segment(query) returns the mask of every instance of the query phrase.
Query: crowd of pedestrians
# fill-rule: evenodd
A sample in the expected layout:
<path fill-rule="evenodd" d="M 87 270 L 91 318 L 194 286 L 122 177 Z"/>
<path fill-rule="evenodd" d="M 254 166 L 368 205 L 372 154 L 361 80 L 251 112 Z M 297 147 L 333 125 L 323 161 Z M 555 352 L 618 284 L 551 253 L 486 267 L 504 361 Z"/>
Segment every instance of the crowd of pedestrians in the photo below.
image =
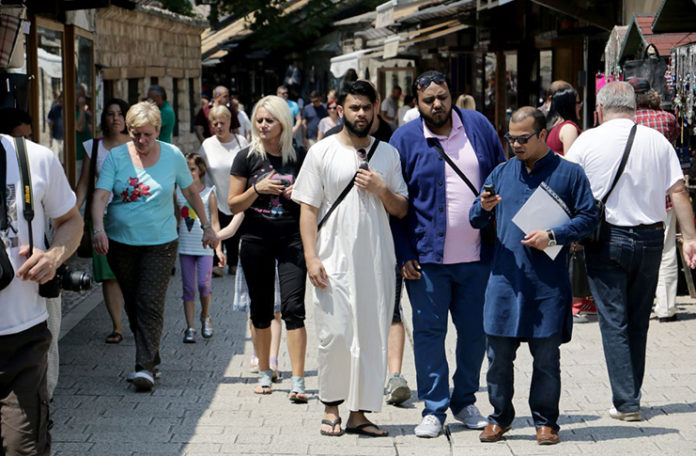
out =
<path fill-rule="evenodd" d="M 152 391 L 161 373 L 160 347 L 166 291 L 178 256 L 182 279 L 183 343 L 196 343 L 196 290 L 199 298 L 201 336 L 214 337 L 210 308 L 216 277 L 235 276 L 235 308 L 248 310 L 254 351 L 249 368 L 259 376 L 253 393 L 269 395 L 279 380 L 278 357 L 283 322 L 292 374 L 288 397 L 290 403 L 306 404 L 305 357 L 307 347 L 318 350 L 318 398 L 325 407 L 318 431 L 329 438 L 351 433 L 377 438 L 388 434 L 366 414 L 408 401 L 412 392 L 401 372 L 405 341 L 400 302 L 404 283 L 413 311 L 413 343 L 418 399 L 423 401 L 422 418 L 414 433 L 421 438 L 439 437 L 449 413 L 468 428 L 481 430 L 480 442 L 500 441 L 513 424 L 513 364 L 520 344 L 527 343 L 534 361 L 529 403 L 539 445 L 559 443 L 560 345 L 570 341 L 574 318 L 597 312 L 612 393 L 611 418 L 641 421 L 640 399 L 649 318 L 656 293 L 660 323 L 676 318 L 675 220 L 681 228 L 685 263 L 696 268 L 696 233 L 690 200 L 673 146 L 674 118 L 659 110 L 647 80 L 608 83 L 597 95 L 598 126 L 582 133 L 579 126 L 582 104 L 573 86 L 555 80 L 542 107 L 522 106 L 511 114 L 504 141 L 465 93 L 454 102 L 446 75 L 429 70 L 416 77 L 407 94 L 396 85 L 384 101 L 369 80 L 350 81 L 324 99 L 315 91 L 302 109 L 283 85 L 254 104 L 250 117 L 225 86 L 218 86 L 196 116 L 195 127 L 201 150 L 184 154 L 171 141 L 174 116 L 162 86 L 149 86 L 145 100 L 130 106 L 120 98 L 106 101 L 100 121 L 101 137 L 84 141 L 85 156 L 75 196 L 50 149 L 11 138 L 32 134 L 15 122 L 2 138 L 7 184 L 0 209 L 4 256 L 17 277 L 0 288 L 0 299 L 9 304 L 0 311 L 0 387 L 14 391 L 17 381 L 34 385 L 24 394 L 1 399 L 2 444 L 7 454 L 46 454 L 50 444 L 44 417 L 48 409 L 47 367 L 51 378 L 47 306 L 38 293 L 38 284 L 48 281 L 77 245 L 81 223 L 78 210 L 84 203 L 93 247 L 93 269 L 113 325 L 105 343 L 119 344 L 124 338 L 122 307 L 126 313 L 136 347 L 134 367 L 126 379 L 138 391 Z M 36 214 L 34 221 L 22 219 L 20 152 L 23 143 L 28 150 Z M 533 220 L 531 228 L 520 221 L 540 197 L 561 215 L 551 221 Z M 492 414 L 484 418 L 475 403 L 484 355 L 488 360 L 486 383 Z M 456 353 L 452 380 L 444 346 L 450 315 L 456 331 Z M 307 341 L 305 305 L 313 305 L 318 341 Z M 45 219 L 53 218 L 52 243 L 44 246 Z M 34 247 L 29 249 L 28 223 L 32 223 Z M 2 118 L 25 118 L 3 111 Z"/>

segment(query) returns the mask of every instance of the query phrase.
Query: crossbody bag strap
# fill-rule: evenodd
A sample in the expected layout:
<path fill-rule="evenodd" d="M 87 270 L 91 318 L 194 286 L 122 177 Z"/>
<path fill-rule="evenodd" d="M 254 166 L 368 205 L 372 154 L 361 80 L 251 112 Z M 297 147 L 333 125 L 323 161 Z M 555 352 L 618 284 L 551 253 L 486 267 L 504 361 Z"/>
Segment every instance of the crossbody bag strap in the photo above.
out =
<path fill-rule="evenodd" d="M 612 183 L 609 190 L 602 199 L 602 203 L 606 204 L 607 200 L 617 184 L 625 168 L 636 133 L 637 127 L 635 123 L 630 132 L 624 151 L 618 170 Z"/>
<path fill-rule="evenodd" d="M 338 197 L 318 224 L 317 231 L 323 226 L 328 218 L 337 207 L 343 200 L 354 186 L 355 177 L 357 176 L 357 170 L 356 172 Z M 375 152 L 380 140 L 375 138 L 374 142 L 367 155 L 366 161 L 369 162 Z"/>
<path fill-rule="evenodd" d="M 20 172 L 22 189 L 20 194 L 23 202 L 23 215 L 28 224 L 29 240 L 29 258 L 33 253 L 33 238 L 32 221 L 34 217 L 34 209 L 31 178 L 29 164 L 28 162 L 24 138 L 14 138 L 15 146 Z"/>
<path fill-rule="evenodd" d="M 464 181 L 474 194 L 477 198 L 479 196 L 479 192 L 473 184 L 459 168 L 445 152 L 439 142 L 436 138 L 429 138 L 428 143 L 437 150 L 440 156 L 444 159 L 460 178 Z"/>
<path fill-rule="evenodd" d="M 100 142 L 98 138 L 94 138 L 92 144 L 92 150 L 89 173 L 88 189 L 87 191 L 84 215 L 84 219 L 85 221 L 89 220 L 91 212 L 91 205 L 95 188 L 96 167 L 97 163 L 98 155 L 99 144 Z"/>

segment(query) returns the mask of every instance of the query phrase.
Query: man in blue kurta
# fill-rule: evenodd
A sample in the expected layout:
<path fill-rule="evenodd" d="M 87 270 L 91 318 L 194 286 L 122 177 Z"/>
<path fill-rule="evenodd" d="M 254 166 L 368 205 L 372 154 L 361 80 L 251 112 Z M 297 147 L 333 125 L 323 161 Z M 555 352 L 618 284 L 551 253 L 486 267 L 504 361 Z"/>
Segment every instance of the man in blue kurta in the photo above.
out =
<path fill-rule="evenodd" d="M 514 151 L 516 158 L 498 166 L 487 179 L 484 185 L 492 185 L 496 194 L 484 191 L 470 209 L 470 221 L 475 228 L 482 228 L 496 219 L 498 243 L 495 247 L 492 269 L 485 294 L 484 325 L 488 343 L 487 353 L 489 364 L 487 378 L 489 399 L 495 411 L 489 417 L 489 423 L 480 435 L 481 442 L 497 442 L 511 426 L 515 413 L 512 403 L 513 393 L 513 363 L 516 351 L 521 342 L 527 342 L 534 360 L 529 402 L 539 444 L 545 445 L 558 443 L 558 407 L 561 389 L 560 374 L 560 344 L 570 341 L 572 325 L 572 293 L 566 261 L 569 246 L 589 233 L 597 223 L 597 213 L 589 182 L 580 166 L 565 160 L 548 149 L 546 142 L 545 118 L 542 112 L 532 107 L 523 107 L 513 113 L 506 138 Z M 512 219 L 529 198 L 540 187 L 548 192 L 568 214 L 570 220 L 564 224 L 530 232 L 525 235 Z M 553 259 L 543 251 L 546 247 L 562 244 L 563 250 Z"/>

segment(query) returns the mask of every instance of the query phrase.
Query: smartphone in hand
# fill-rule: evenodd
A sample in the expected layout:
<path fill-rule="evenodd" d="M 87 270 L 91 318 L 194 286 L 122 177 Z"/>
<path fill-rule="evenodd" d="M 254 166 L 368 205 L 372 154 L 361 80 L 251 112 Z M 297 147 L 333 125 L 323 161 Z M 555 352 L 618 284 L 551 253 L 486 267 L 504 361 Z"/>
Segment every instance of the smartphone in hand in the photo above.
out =
<path fill-rule="evenodd" d="M 484 191 L 488 192 L 489 193 L 489 197 L 495 196 L 496 194 L 494 187 L 491 185 L 484 185 Z"/>

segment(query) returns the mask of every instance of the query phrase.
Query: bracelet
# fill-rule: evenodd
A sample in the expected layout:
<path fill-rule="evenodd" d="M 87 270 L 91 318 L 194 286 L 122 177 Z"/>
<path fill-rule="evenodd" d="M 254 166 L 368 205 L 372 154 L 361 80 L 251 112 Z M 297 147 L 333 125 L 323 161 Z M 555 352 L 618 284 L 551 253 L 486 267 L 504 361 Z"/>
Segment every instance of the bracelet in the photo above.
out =
<path fill-rule="evenodd" d="M 261 193 L 257 190 L 256 185 L 256 183 L 254 183 L 253 186 L 252 186 L 255 192 L 258 196 L 261 196 Z"/>
<path fill-rule="evenodd" d="M 102 233 L 105 231 L 102 229 L 97 229 L 93 230 L 93 235 L 100 234 L 98 233 Z"/>

